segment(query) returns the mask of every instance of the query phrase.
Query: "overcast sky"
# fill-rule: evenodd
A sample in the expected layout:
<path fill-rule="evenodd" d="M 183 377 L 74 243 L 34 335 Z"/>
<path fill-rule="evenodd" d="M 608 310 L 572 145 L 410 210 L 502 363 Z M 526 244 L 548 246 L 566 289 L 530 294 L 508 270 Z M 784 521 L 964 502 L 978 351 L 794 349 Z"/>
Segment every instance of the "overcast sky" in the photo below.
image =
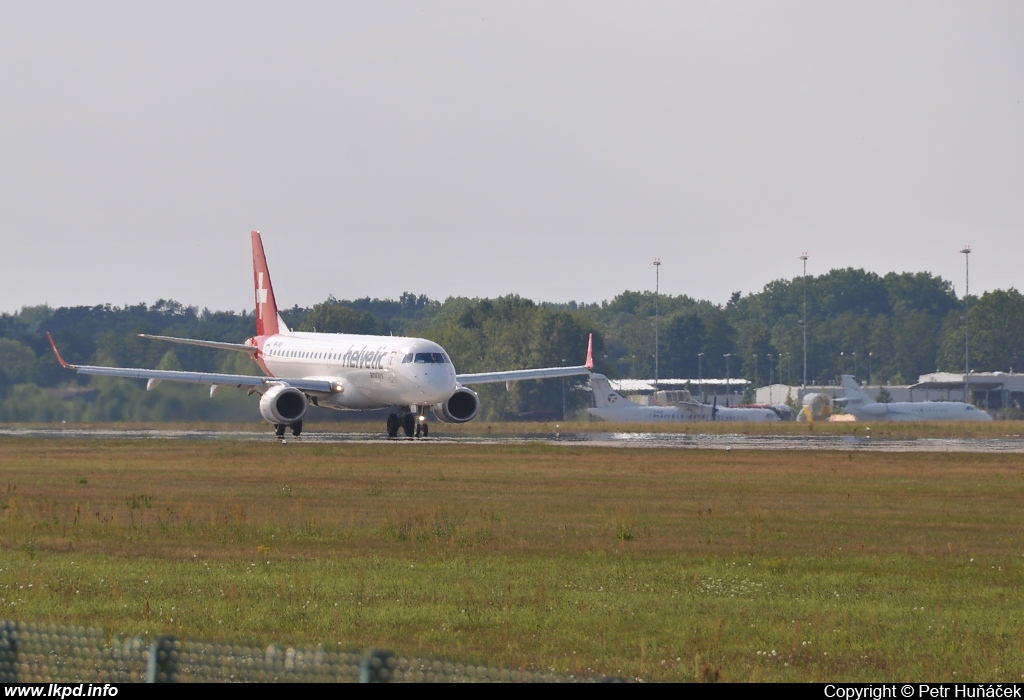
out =
<path fill-rule="evenodd" d="M 542 301 L 604 301 L 627 289 L 654 289 L 653 258 L 661 257 L 661 291 L 724 302 L 733 291 L 757 292 L 770 280 L 800 275 L 799 253 L 808 251 L 810 275 L 848 266 L 876 271 L 927 271 L 964 285 L 964 244 L 971 244 L 971 292 L 1021 286 L 1024 237 L 1024 2 L 594 2 L 172 2 L 19 2 L 0 6 L 0 312 L 31 305 L 127 304 L 170 298 L 209 309 L 249 309 L 253 300 L 249 230 L 262 231 L 279 304 L 308 306 L 326 298 L 397 297 L 405 290 L 443 300 L 452 294 L 484 298 L 513 293 Z"/>

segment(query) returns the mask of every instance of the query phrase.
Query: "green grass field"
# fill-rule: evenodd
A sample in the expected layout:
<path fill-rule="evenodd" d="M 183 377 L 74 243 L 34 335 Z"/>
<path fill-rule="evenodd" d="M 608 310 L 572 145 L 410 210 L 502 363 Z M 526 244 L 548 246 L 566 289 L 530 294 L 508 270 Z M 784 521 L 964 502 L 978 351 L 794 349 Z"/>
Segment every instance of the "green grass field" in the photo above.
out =
<path fill-rule="evenodd" d="M 338 445 L 264 442 L 4 439 L 0 439 L 0 601 L 5 618 L 96 625 L 114 633 L 174 634 L 184 638 L 390 648 L 402 653 L 501 665 L 620 675 L 655 680 L 937 680 L 1018 681 L 1024 678 L 1024 456 L 798 451 L 628 449 L 534 444 L 462 445 L 400 442 Z"/>

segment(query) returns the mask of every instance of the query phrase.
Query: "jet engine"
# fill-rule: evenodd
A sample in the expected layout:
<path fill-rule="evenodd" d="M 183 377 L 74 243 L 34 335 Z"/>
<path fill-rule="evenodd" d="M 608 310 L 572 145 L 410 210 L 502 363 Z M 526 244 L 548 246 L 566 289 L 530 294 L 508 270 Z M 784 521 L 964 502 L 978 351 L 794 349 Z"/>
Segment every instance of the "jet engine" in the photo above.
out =
<path fill-rule="evenodd" d="M 480 405 L 478 395 L 473 391 L 465 387 L 459 387 L 454 394 L 445 401 L 432 406 L 431 410 L 434 416 L 440 421 L 448 423 L 464 423 L 472 420 L 477 416 Z"/>
<path fill-rule="evenodd" d="M 262 395 L 259 406 L 262 417 L 267 421 L 273 424 L 291 424 L 302 419 L 308 407 L 308 400 L 304 393 L 290 386 L 279 384 L 272 387 Z"/>
<path fill-rule="evenodd" d="M 797 418 L 798 421 L 803 422 L 827 421 L 831 415 L 833 403 L 832 398 L 826 394 L 820 393 L 811 393 L 804 396 L 802 409 Z"/>

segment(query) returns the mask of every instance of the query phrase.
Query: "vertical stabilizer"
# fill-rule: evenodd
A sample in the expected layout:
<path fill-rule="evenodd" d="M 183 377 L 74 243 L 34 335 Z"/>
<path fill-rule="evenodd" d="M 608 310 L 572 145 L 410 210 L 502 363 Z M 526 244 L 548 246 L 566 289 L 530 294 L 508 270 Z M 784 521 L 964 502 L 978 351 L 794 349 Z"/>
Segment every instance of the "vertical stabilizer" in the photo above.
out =
<path fill-rule="evenodd" d="M 606 376 L 600 374 L 590 373 L 590 382 L 595 401 L 595 408 L 602 409 L 617 407 L 635 406 L 639 405 L 619 395 L 611 386 Z"/>
<path fill-rule="evenodd" d="M 842 375 L 842 384 L 845 396 L 848 400 L 846 404 L 867 405 L 877 403 L 867 395 L 856 382 L 855 378 L 851 375 Z"/>
<path fill-rule="evenodd" d="M 252 254 L 253 258 L 257 336 L 268 336 L 277 334 L 281 332 L 287 332 L 287 328 L 279 317 L 278 310 L 260 234 L 256 231 L 252 231 Z"/>

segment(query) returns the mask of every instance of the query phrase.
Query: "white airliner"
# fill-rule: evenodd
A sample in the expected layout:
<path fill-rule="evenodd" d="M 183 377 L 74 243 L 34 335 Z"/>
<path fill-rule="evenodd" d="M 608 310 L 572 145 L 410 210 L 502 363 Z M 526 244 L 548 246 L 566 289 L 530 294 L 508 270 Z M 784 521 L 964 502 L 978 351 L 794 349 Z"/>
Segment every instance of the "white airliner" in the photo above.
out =
<path fill-rule="evenodd" d="M 225 386 L 248 387 L 250 392 L 262 394 L 258 407 L 263 418 L 273 424 L 280 439 L 288 428 L 298 437 L 309 405 L 342 410 L 391 409 L 387 419 L 387 435 L 395 438 L 401 428 L 408 437 L 427 435 L 426 413 L 428 409 L 440 422 L 465 423 L 476 417 L 480 404 L 477 394 L 467 386 L 475 384 L 505 382 L 510 387 L 519 380 L 565 377 L 586 374 L 593 368 L 591 335 L 586 365 L 457 375 L 449 357 L 439 344 L 419 338 L 300 332 L 291 332 L 279 316 L 260 234 L 253 231 L 252 246 L 256 304 L 256 335 L 242 344 L 146 335 L 141 337 L 191 345 L 248 353 L 267 376 L 255 376 L 77 365 L 64 362 L 51 336 L 49 340 L 61 364 L 82 374 L 148 379 L 147 389 L 154 389 L 162 380 L 209 384 L 212 397 Z"/>
<path fill-rule="evenodd" d="M 990 415 L 968 403 L 954 402 L 905 402 L 879 403 L 870 398 L 861 388 L 852 375 L 842 375 L 842 384 L 846 398 L 842 403 L 842 409 L 860 421 L 912 421 L 935 420 L 987 421 L 993 420 Z"/>
<path fill-rule="evenodd" d="M 623 397 L 614 390 L 605 375 L 590 373 L 590 382 L 596 406 L 588 410 L 590 414 L 612 422 L 694 422 L 711 421 L 734 422 L 767 422 L 778 421 L 779 417 L 773 410 L 765 408 L 755 408 L 723 407 L 700 403 L 692 399 L 675 402 L 671 405 L 661 406 L 643 406 Z"/>

